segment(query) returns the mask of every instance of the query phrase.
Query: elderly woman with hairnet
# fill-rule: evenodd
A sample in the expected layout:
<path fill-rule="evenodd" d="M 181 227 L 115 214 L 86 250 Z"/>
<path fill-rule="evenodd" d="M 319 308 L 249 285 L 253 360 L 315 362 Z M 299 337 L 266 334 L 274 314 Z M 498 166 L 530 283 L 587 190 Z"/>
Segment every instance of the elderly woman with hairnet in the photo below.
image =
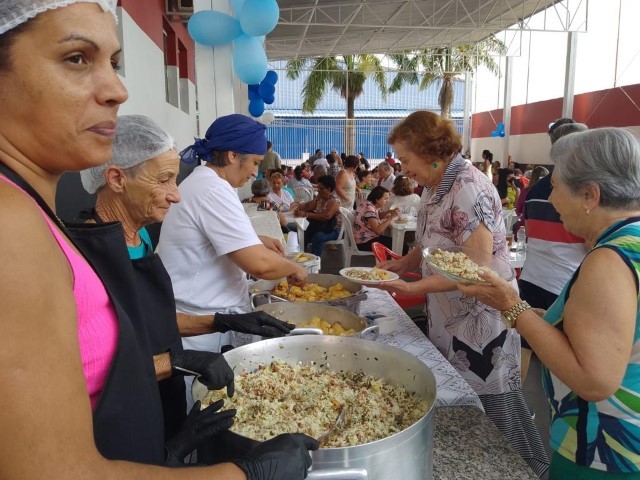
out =
<path fill-rule="evenodd" d="M 235 190 L 256 175 L 258 166 L 266 151 L 265 126 L 243 115 L 234 114 L 217 118 L 207 131 L 205 138 L 196 140 L 194 145 L 182 152 L 183 160 L 205 159 L 206 165 L 197 166 L 179 187 L 181 201 L 168 212 L 161 230 L 158 252 L 171 278 L 178 312 L 190 315 L 216 315 L 251 311 L 246 273 L 262 279 L 278 279 L 290 276 L 299 281 L 306 281 L 307 273 L 305 269 L 268 248 L 255 232 Z M 182 339 L 184 347 L 198 350 L 219 351 L 223 340 L 219 334 L 200 331 L 201 335 Z M 243 340 L 233 339 L 237 344 Z"/>
<path fill-rule="evenodd" d="M 231 330 L 271 337 L 288 333 L 294 327 L 262 312 L 238 314 L 194 315 L 178 314 L 176 323 L 176 311 L 171 281 L 159 257 L 155 253 L 145 226 L 162 221 L 172 204 L 181 201 L 176 182 L 180 162 L 172 137 L 148 117 L 137 115 L 125 115 L 118 118 L 111 160 L 105 164 L 80 172 L 83 185 L 89 193 L 97 193 L 96 207 L 92 212 L 93 221 L 99 224 L 114 222 L 121 222 L 132 266 L 136 301 L 132 316 L 138 327 L 149 340 L 163 404 L 166 438 L 172 438 L 186 419 L 185 383 L 180 375 L 198 374 L 200 381 L 209 387 L 216 389 L 228 386 L 229 393 L 233 395 L 233 373 L 220 353 L 183 350 L 180 334 L 187 336 L 202 333 L 225 332 Z M 121 300 L 129 306 L 131 298 Z M 131 290 L 122 294 L 130 298 Z"/>

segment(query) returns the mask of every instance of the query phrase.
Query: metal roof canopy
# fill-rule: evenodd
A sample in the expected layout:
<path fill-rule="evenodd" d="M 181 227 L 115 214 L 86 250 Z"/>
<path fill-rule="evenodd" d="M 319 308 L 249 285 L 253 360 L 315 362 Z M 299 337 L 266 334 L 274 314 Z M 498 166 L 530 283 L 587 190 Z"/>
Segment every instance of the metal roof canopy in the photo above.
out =
<path fill-rule="evenodd" d="M 280 11 L 280 20 L 275 29 L 267 36 L 265 47 L 269 60 L 288 60 L 299 57 L 318 57 L 359 53 L 382 54 L 442 46 L 474 43 L 492 34 L 503 32 L 501 39 L 509 48 L 507 55 L 519 55 L 521 31 L 586 31 L 587 6 L 588 0 L 524 0 L 278 0 Z M 529 24 L 529 17 L 546 9 L 550 9 L 534 24 Z"/>

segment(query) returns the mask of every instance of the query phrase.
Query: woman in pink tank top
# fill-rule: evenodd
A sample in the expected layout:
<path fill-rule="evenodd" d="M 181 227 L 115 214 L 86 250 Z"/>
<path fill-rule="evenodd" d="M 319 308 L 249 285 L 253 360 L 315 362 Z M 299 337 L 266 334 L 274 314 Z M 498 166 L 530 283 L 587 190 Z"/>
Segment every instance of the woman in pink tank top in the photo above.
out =
<path fill-rule="evenodd" d="M 162 418 L 152 362 L 138 345 L 131 323 L 118 304 L 109 300 L 108 290 L 71 244 L 54 214 L 57 183 L 63 171 L 78 171 L 107 162 L 110 156 L 119 106 L 128 95 L 116 72 L 121 50 L 115 28 L 115 0 L 31 0 L 27 2 L 0 0 L 0 149 L 0 263 L 3 269 L 0 278 L 0 361 L 0 453 L 0 478 L 26 480 L 46 478 L 83 479 L 96 477 L 150 479 L 170 478 L 279 480 L 303 478 L 311 462 L 307 449 L 317 447 L 317 442 L 301 435 L 273 439 L 240 460 L 205 468 L 168 470 L 148 464 L 163 464 Z"/>

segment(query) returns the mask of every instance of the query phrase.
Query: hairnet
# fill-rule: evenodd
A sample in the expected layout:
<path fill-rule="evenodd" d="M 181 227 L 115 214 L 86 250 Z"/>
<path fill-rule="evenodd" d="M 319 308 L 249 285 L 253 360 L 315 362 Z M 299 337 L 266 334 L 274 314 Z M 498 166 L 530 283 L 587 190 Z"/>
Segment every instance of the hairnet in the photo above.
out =
<path fill-rule="evenodd" d="M 116 8 L 116 0 L 18 0 L 0 0 L 0 35 L 22 24 L 41 13 L 46 11 L 68 6 L 77 3 L 96 3 L 105 11 L 111 12 L 117 23 Z"/>
<path fill-rule="evenodd" d="M 265 125 L 241 114 L 233 114 L 220 117 L 214 121 L 207 131 L 204 139 L 195 139 L 194 144 L 180 152 L 181 159 L 188 163 L 192 163 L 198 158 L 209 162 L 212 151 L 231 151 L 242 154 L 253 154 L 264 155 L 267 151 L 266 129 Z"/>
<path fill-rule="evenodd" d="M 105 185 L 104 171 L 113 164 L 125 170 L 145 162 L 175 148 L 175 140 L 150 118 L 142 115 L 124 115 L 117 118 L 116 132 L 111 159 L 102 165 L 85 170 L 81 172 L 82 185 L 88 193 L 92 194 Z"/>

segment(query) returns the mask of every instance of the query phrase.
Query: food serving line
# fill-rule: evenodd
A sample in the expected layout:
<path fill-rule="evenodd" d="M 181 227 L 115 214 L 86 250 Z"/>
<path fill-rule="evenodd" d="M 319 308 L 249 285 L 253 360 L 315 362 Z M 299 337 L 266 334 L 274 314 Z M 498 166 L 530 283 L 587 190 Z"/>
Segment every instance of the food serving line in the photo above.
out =
<path fill-rule="evenodd" d="M 408 353 L 428 366 L 435 378 L 436 386 L 435 408 L 432 417 L 435 424 L 433 439 L 433 447 L 429 446 L 429 451 L 433 450 L 433 476 L 428 478 L 442 480 L 465 479 L 482 480 L 511 478 L 526 479 L 538 478 L 523 460 L 510 446 L 506 440 L 484 413 L 478 396 L 386 291 L 373 288 L 363 287 L 363 291 L 368 297 L 359 305 L 359 314 L 366 319 L 369 326 L 378 325 L 378 337 L 374 342 L 394 347 Z M 363 478 L 356 470 L 349 476 L 344 476 L 344 472 L 315 477 L 323 479 L 356 479 L 375 478 L 375 474 Z"/>

